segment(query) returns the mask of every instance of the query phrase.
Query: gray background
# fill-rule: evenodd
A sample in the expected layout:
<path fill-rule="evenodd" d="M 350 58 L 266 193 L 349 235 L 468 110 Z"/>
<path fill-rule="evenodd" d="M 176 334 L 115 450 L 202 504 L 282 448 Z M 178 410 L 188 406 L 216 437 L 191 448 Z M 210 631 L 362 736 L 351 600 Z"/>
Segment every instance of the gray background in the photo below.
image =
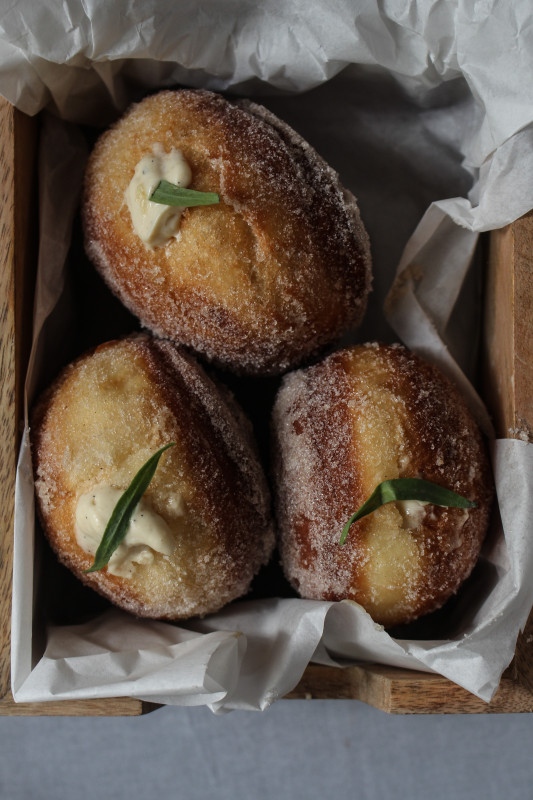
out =
<path fill-rule="evenodd" d="M 444 800 L 470 798 L 517 800 L 533 797 L 533 718 L 529 715 L 390 716 L 356 701 L 303 701 L 281 700 L 265 712 L 235 712 L 217 717 L 205 708 L 162 708 L 142 718 L 0 718 L 0 797 L 4 800 L 92 798 L 140 800 L 151 797 L 230 800 L 273 798 L 342 800 L 347 797 L 359 800 L 393 798 Z"/>

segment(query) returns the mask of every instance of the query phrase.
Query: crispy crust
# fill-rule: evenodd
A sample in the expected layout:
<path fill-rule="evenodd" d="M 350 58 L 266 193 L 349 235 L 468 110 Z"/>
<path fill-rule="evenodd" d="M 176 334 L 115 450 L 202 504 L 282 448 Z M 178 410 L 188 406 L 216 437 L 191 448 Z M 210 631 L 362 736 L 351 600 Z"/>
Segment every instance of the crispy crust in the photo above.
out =
<path fill-rule="evenodd" d="M 283 565 L 288 578 L 303 597 L 332 600 L 351 599 L 363 605 L 377 622 L 388 626 L 408 622 L 441 606 L 458 589 L 475 564 L 487 528 L 492 496 L 492 477 L 482 438 L 458 391 L 438 370 L 399 346 L 366 345 L 341 350 L 314 367 L 287 375 L 277 399 L 273 419 L 276 458 L 277 506 Z M 345 521 L 366 500 L 380 481 L 398 477 L 420 477 L 444 486 L 475 501 L 479 507 L 468 511 L 428 505 L 415 529 L 407 529 L 397 504 L 389 504 L 354 524 L 343 548 L 338 543 Z"/>
<path fill-rule="evenodd" d="M 140 616 L 168 619 L 182 619 L 215 611 L 246 592 L 254 575 L 270 556 L 274 538 L 270 515 L 269 492 L 254 449 L 250 426 L 234 402 L 220 392 L 193 359 L 170 343 L 138 335 L 102 345 L 67 367 L 37 404 L 32 421 L 32 447 L 39 514 L 47 537 L 61 561 L 83 581 L 118 605 Z M 83 574 L 93 561 L 77 544 L 75 536 L 75 509 L 79 496 L 101 482 L 123 490 L 151 453 L 171 440 L 177 445 L 166 452 L 146 493 L 152 507 L 168 522 L 177 544 L 173 556 L 157 556 L 153 566 L 137 567 L 134 578 L 127 579 L 108 574 L 107 568 L 95 573 Z M 185 514 L 174 515 L 170 501 L 177 492 L 185 501 Z"/>
<path fill-rule="evenodd" d="M 164 91 L 137 104 L 97 142 L 87 167 L 83 205 L 86 250 L 110 287 L 145 326 L 156 333 L 191 347 L 207 358 L 235 371 L 253 374 L 279 373 L 314 353 L 362 320 L 370 287 L 370 249 L 354 198 L 339 185 L 338 177 L 296 133 L 263 108 L 254 104 L 235 105 L 208 91 Z M 156 143 L 181 149 L 193 171 L 192 188 L 219 192 L 223 201 L 220 205 L 186 210 L 182 217 L 179 237 L 164 247 L 148 250 L 133 231 L 124 193 L 138 161 Z"/>

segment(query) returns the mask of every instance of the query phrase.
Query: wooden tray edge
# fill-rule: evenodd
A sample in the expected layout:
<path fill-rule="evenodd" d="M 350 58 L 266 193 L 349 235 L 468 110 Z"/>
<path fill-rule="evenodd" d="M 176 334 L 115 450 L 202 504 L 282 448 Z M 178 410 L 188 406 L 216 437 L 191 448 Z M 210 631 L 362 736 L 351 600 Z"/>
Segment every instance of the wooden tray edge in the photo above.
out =
<path fill-rule="evenodd" d="M 34 123 L 0 97 L 0 170 L 2 177 L 2 206 L 0 210 L 0 291 L 1 295 L 0 318 L 1 350 L 0 361 L 1 462 L 0 467 L 1 516 L 0 549 L 0 584 L 5 590 L 0 595 L 0 715 L 40 715 L 133 716 L 150 712 L 159 706 L 128 698 L 123 698 L 20 704 L 14 703 L 9 688 L 9 673 L 13 503 L 16 450 L 13 446 L 14 439 L 18 442 L 17 426 L 20 415 L 21 366 L 27 353 L 27 342 L 24 338 L 22 322 L 28 306 L 28 282 L 25 278 L 22 292 L 18 290 L 21 278 L 32 274 L 33 265 L 27 263 L 33 256 L 26 246 L 31 223 L 24 203 L 32 178 L 30 162 L 16 160 L 17 151 L 28 152 L 27 141 L 36 134 Z M 532 670 L 523 670 L 527 680 L 521 682 L 509 673 L 505 675 L 492 702 L 488 705 L 443 677 L 373 665 L 338 668 L 309 665 L 300 681 L 287 698 L 356 699 L 390 713 L 500 713 L 533 711 L 533 699 L 529 682 Z M 491 275 L 500 268 L 503 259 L 512 271 L 514 265 L 515 231 L 521 230 L 533 235 L 533 214 L 527 222 L 519 221 L 503 231 L 492 233 Z M 509 319 L 495 314 L 497 306 L 493 301 L 492 311 L 487 314 L 494 342 L 501 335 L 502 324 L 495 319 L 504 319 L 503 329 L 509 330 Z M 514 338 L 511 357 L 507 351 L 503 359 L 505 369 L 515 369 Z M 489 367 L 489 382 L 494 379 L 502 360 Z M 527 637 L 523 637 L 529 660 L 531 648 Z M 489 292 L 500 291 L 498 282 L 494 282 Z M 17 278 L 17 294 L 15 290 L 15 274 Z"/>

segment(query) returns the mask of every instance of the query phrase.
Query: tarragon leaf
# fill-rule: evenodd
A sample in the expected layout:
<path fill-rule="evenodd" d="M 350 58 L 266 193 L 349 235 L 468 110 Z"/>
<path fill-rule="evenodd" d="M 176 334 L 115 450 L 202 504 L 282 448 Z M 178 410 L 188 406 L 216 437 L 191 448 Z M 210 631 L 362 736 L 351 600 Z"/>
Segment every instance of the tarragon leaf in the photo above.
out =
<path fill-rule="evenodd" d="M 219 204 L 220 198 L 218 194 L 211 192 L 204 192 L 180 187 L 165 180 L 161 180 L 151 195 L 149 200 L 153 202 L 169 206 L 189 207 Z"/>
<path fill-rule="evenodd" d="M 118 500 L 107 524 L 101 541 L 97 549 L 92 566 L 83 572 L 88 573 L 100 570 L 107 565 L 111 557 L 126 536 L 133 512 L 147 489 L 154 475 L 163 452 L 175 445 L 175 441 L 165 445 L 150 457 L 135 475 L 130 484 Z"/>
<path fill-rule="evenodd" d="M 381 506 L 389 502 L 415 500 L 445 507 L 468 508 L 475 508 L 477 504 L 458 494 L 441 486 L 425 480 L 416 478 L 401 478 L 384 481 L 379 484 L 371 495 L 349 519 L 343 529 L 339 543 L 342 546 L 345 542 L 350 528 L 353 523 L 376 510 Z"/>

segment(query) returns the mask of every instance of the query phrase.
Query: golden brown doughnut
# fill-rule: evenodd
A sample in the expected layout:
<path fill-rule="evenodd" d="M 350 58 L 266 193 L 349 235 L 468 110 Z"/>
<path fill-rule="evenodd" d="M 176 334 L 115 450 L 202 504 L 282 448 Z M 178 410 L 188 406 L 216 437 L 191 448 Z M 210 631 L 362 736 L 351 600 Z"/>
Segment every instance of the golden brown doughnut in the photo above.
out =
<path fill-rule="evenodd" d="M 402 347 L 371 344 L 341 350 L 316 365 L 287 375 L 277 398 L 273 418 L 276 459 L 277 504 L 283 566 L 289 580 L 303 597 L 330 600 L 350 599 L 362 605 L 378 623 L 389 626 L 408 622 L 441 606 L 456 591 L 475 565 L 488 522 L 492 490 L 491 472 L 481 435 L 456 388 L 436 369 Z M 469 510 L 431 505 L 417 507 L 410 518 L 401 504 L 391 502 L 353 524 L 344 546 L 338 544 L 345 523 L 383 480 L 406 478 L 424 478 L 475 501 L 479 507 Z"/>
<path fill-rule="evenodd" d="M 252 442 L 251 428 L 232 398 L 210 380 L 192 358 L 171 343 L 140 335 L 104 344 L 70 364 L 40 400 L 33 415 L 31 436 L 38 507 L 46 535 L 61 561 L 81 579 L 116 604 L 140 616 L 168 619 L 186 618 L 215 611 L 246 592 L 254 575 L 270 556 L 274 541 L 267 485 Z M 168 539 L 166 549 L 139 548 L 127 551 L 127 559 L 110 573 L 111 566 L 84 575 L 94 559 L 79 543 L 79 500 L 111 487 L 124 492 L 138 470 L 156 450 L 169 442 L 177 443 L 165 452 L 142 500 L 146 513 L 155 513 Z"/>
<path fill-rule="evenodd" d="M 233 371 L 251 374 L 277 374 L 307 358 L 360 322 L 365 311 L 371 276 L 369 243 L 353 196 L 340 185 L 337 175 L 300 136 L 264 108 L 248 102 L 232 103 L 208 91 L 162 91 L 133 106 L 97 143 L 90 158 L 86 174 L 83 208 L 86 251 L 114 293 L 150 330 L 194 349 L 205 357 Z M 166 152 L 178 147 L 192 170 L 191 189 L 220 193 L 221 204 L 184 210 L 178 234 L 165 245 L 149 249 L 134 231 L 124 195 L 138 163 L 156 144 Z"/>

